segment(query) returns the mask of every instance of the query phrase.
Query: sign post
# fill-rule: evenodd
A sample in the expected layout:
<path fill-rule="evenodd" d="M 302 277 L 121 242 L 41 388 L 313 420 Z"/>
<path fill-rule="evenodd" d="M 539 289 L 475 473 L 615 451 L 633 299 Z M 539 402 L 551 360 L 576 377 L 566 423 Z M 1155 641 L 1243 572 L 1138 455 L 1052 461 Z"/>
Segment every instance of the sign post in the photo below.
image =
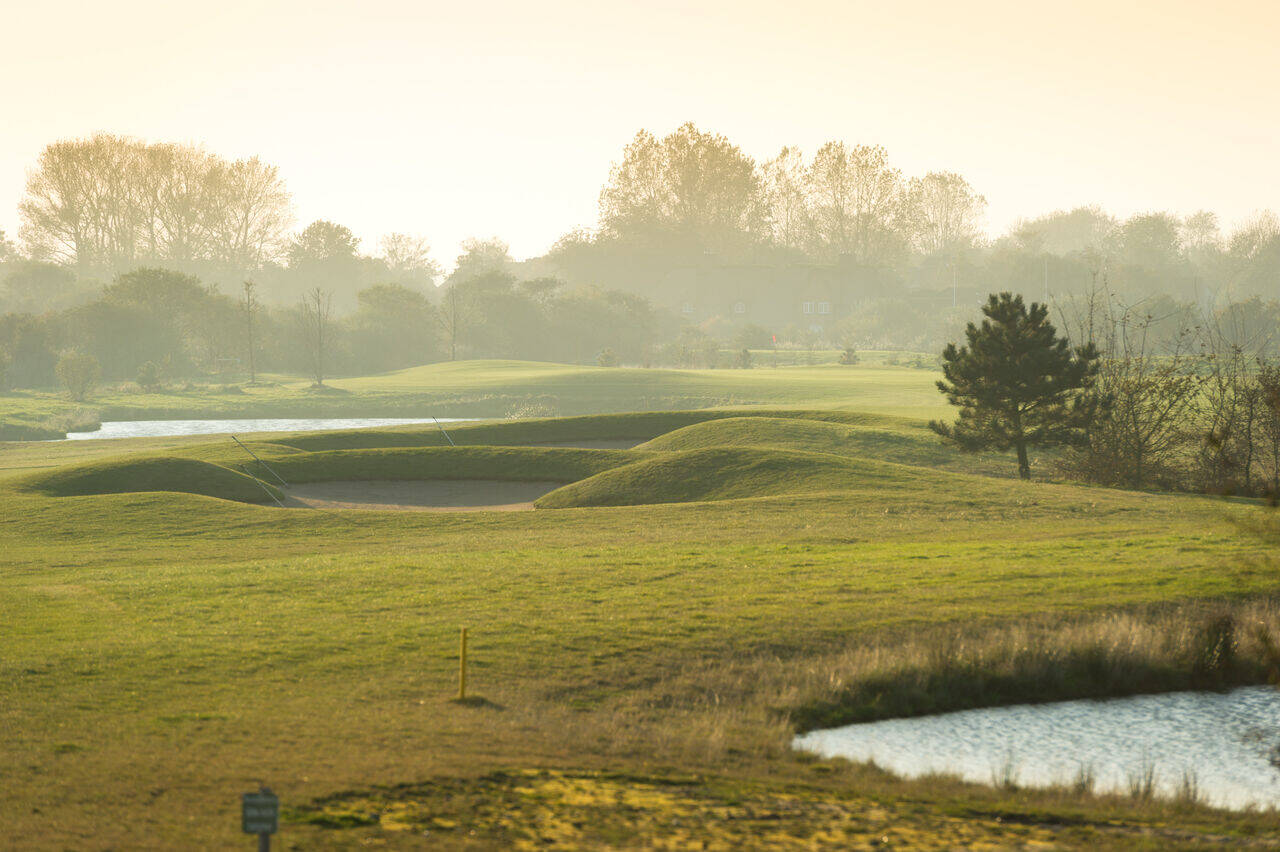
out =
<path fill-rule="evenodd" d="M 459 682 L 458 701 L 466 701 L 467 659 L 467 627 L 462 627 L 460 632 L 459 655 Z"/>
<path fill-rule="evenodd" d="M 270 852 L 270 836 L 278 831 L 279 800 L 267 787 L 261 786 L 258 792 L 246 793 L 242 795 L 242 829 L 245 833 L 258 835 L 258 844 L 259 852 Z"/>

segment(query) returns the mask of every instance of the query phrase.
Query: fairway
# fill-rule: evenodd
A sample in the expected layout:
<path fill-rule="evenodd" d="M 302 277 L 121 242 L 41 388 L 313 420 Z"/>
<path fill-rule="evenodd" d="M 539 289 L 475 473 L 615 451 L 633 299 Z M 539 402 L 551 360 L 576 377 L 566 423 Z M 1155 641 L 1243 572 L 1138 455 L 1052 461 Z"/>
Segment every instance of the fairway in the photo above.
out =
<path fill-rule="evenodd" d="M 418 846 L 425 833 L 444 847 L 633 844 L 661 835 L 724 849 L 751 842 L 767 824 L 778 847 L 839 848 L 889 834 L 918 847 L 1039 841 L 1126 847 L 1137 833 L 1157 831 L 1178 842 L 1275 828 L 1272 814 L 1226 815 L 1173 803 L 1101 800 L 1060 791 L 1011 791 L 947 781 L 904 783 L 863 767 L 816 762 L 787 748 L 791 733 L 825 724 L 1005 701 L 1185 688 L 1200 682 L 1182 650 L 1213 611 L 1275 621 L 1265 602 L 1280 589 L 1272 545 L 1243 528 L 1263 511 L 1248 504 L 1013 480 L 1008 458 L 959 455 L 888 410 L 692 411 L 482 423 L 452 428 L 453 448 L 433 426 L 267 436 L 248 444 L 296 496 L 228 440 L 118 441 L 115 454 L 75 441 L 37 459 L 30 448 L 12 448 L 0 524 L 0 613 L 6 626 L 0 734 L 8 760 L 0 803 L 15 836 L 132 847 L 236 844 L 238 794 L 265 778 L 286 805 L 282 838 L 303 847 Z M 406 493 L 465 496 L 475 482 L 538 507 L 527 511 L 400 512 Z M 458 628 L 471 632 L 469 702 L 455 703 Z M 1266 668 L 1244 651 L 1226 682 L 1261 682 Z M 268 493 L 319 500 L 320 508 L 277 508 Z M 381 490 L 389 511 L 348 496 Z M 634 804 L 621 813 L 597 808 L 621 796 Z"/>
<path fill-rule="evenodd" d="M 614 368 L 502 360 L 443 362 L 374 376 L 330 379 L 319 391 L 298 377 L 276 376 L 258 386 L 199 386 L 142 393 L 134 385 L 103 389 L 85 403 L 73 403 L 60 393 L 29 391 L 6 393 L 0 424 L 56 431 L 21 437 L 54 438 L 64 430 L 67 422 L 169 419 L 304 417 L 425 417 L 498 418 L 738 406 L 779 406 L 848 409 L 926 419 L 946 412 L 933 384 L 940 375 L 936 370 L 892 365 L 877 357 L 853 368 L 837 365 L 761 367 L 744 370 L 698 370 Z"/>
<path fill-rule="evenodd" d="M 1274 109 L 1280 3 L 845 3 L 305 3 L 70 3 L 9 3 L 0 18 L 7 123 L 0 137 L 0 546 L 0 851 L 437 850 L 444 852 L 1020 852 L 1280 849 L 1280 214 L 1280 112 Z"/>

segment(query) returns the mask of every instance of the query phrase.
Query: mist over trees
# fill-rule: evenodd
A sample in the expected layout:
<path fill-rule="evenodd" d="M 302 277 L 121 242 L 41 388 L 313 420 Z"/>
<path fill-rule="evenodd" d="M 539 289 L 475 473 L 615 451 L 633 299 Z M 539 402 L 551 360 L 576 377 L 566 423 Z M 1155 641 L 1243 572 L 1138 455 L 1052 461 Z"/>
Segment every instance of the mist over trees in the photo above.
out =
<path fill-rule="evenodd" d="M 1254 357 L 1276 353 L 1273 330 L 1280 321 L 1280 219 L 1265 212 L 1225 234 L 1212 212 L 1182 216 L 1156 211 L 1120 219 L 1095 206 L 1059 211 L 1025 220 L 993 239 L 984 232 L 985 197 L 961 175 L 947 170 L 906 176 L 883 147 L 832 140 L 807 153 L 792 145 L 758 161 L 726 137 L 687 123 L 662 136 L 642 130 L 621 150 L 600 191 L 597 226 L 568 233 L 542 256 L 518 261 L 500 236 L 468 239 L 446 275 L 424 236 L 393 232 L 367 248 L 339 218 L 296 223 L 290 194 L 277 167 L 253 157 L 231 160 L 197 147 L 102 135 L 50 144 L 33 166 L 19 208 L 20 234 L 0 236 L 0 360 L 8 387 L 54 387 L 57 360 L 73 351 L 93 356 L 105 382 L 134 380 L 142 364 L 153 364 L 161 384 L 212 376 L 224 380 L 266 373 L 339 375 L 397 369 L 434 360 L 492 357 L 691 367 L 752 365 L 750 349 L 775 348 L 884 349 L 936 352 L 960 335 L 989 292 L 1007 291 L 1061 307 L 1104 291 L 1118 312 L 1154 317 L 1152 335 L 1166 342 L 1178 333 L 1164 317 L 1192 314 L 1219 325 Z M 303 303 L 319 291 L 330 311 L 322 369 L 317 370 Z"/>
<path fill-rule="evenodd" d="M 228 161 L 193 145 L 151 144 L 103 133 L 87 139 L 58 142 L 46 147 L 28 178 L 25 195 L 18 208 L 22 219 L 21 237 L 33 260 L 61 263 L 87 275 L 111 274 L 144 263 L 167 263 L 182 269 L 198 266 L 254 269 L 278 256 L 293 222 L 292 201 L 276 168 L 255 158 Z"/>

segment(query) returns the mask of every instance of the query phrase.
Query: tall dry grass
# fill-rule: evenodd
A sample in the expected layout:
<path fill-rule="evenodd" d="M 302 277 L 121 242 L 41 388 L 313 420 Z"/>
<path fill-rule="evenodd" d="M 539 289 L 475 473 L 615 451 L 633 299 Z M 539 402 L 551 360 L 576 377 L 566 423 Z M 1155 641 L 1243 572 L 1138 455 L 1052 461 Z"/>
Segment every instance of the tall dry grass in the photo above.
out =
<path fill-rule="evenodd" d="M 717 762 L 733 754 L 780 757 L 795 732 L 865 721 L 1001 705 L 1229 687 L 1270 682 L 1277 678 L 1276 636 L 1280 636 L 1280 599 L 1231 602 L 1202 602 L 1105 614 L 1045 616 L 1015 622 L 922 627 L 855 643 L 839 651 L 805 656 L 759 655 L 732 662 L 712 661 L 682 668 L 597 717 L 619 749 L 679 755 L 701 762 Z"/>

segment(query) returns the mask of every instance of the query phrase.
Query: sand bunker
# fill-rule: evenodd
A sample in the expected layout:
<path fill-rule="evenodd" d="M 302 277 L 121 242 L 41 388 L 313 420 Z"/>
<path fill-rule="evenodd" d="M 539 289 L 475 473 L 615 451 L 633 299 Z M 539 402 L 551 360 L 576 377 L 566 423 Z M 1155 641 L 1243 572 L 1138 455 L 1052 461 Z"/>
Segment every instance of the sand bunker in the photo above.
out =
<path fill-rule="evenodd" d="M 433 480 L 429 481 L 344 481 L 298 484 L 289 489 L 289 505 L 302 508 L 347 509 L 448 512 L 475 511 L 510 511 L 531 510 L 537 498 L 565 484 L 561 482 L 541 481 L 464 480 Z"/>
<path fill-rule="evenodd" d="M 598 449 L 630 449 L 644 442 L 640 439 L 585 439 L 581 440 L 543 442 L 528 443 L 522 446 L 562 448 Z"/>

